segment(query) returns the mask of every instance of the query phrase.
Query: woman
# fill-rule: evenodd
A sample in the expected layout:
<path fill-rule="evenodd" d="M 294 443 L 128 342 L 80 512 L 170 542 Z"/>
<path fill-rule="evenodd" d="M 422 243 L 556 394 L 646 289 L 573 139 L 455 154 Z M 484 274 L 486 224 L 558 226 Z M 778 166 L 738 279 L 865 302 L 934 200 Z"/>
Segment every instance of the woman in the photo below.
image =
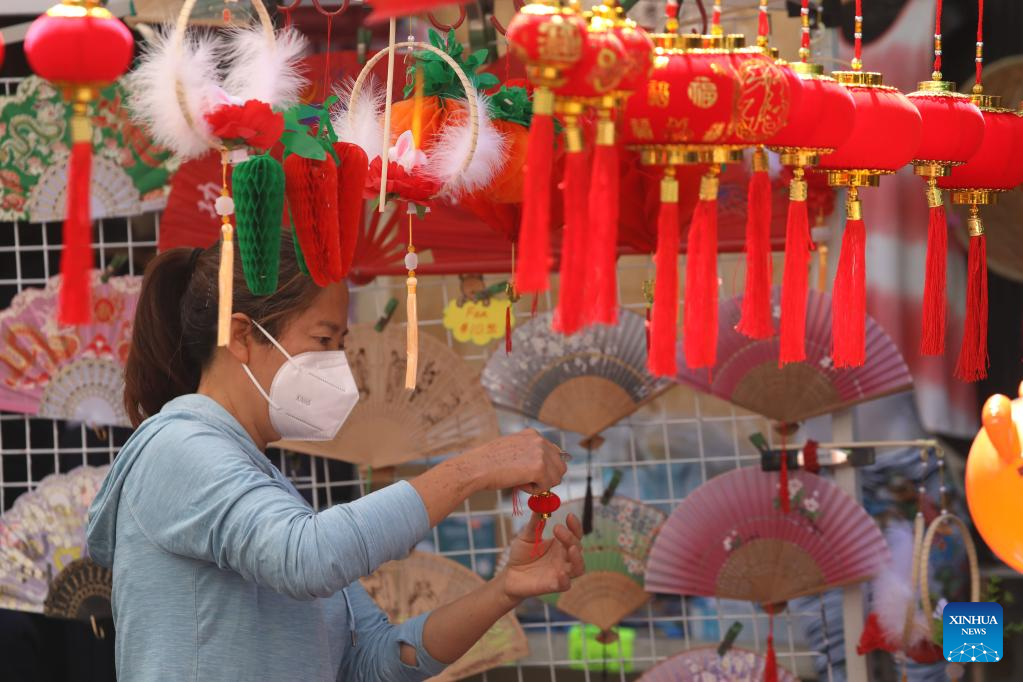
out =
<path fill-rule="evenodd" d="M 410 482 L 400 482 L 352 502 L 315 513 L 263 453 L 268 443 L 282 439 L 331 439 L 359 397 L 343 352 L 348 294 L 343 283 L 320 289 L 301 272 L 289 240 L 282 240 L 279 287 L 272 296 L 253 297 L 236 267 L 229 345 L 216 347 L 218 249 L 167 251 L 149 264 L 143 281 L 126 372 L 125 405 L 137 430 L 121 450 L 89 513 L 88 550 L 95 562 L 112 567 L 118 676 L 124 680 L 302 680 L 420 680 L 436 674 L 467 651 L 497 620 L 526 597 L 569 589 L 570 579 L 582 573 L 579 520 L 557 527 L 538 558 L 531 550 L 536 517 L 513 542 L 509 567 L 470 595 L 394 627 L 357 582 L 386 561 L 402 558 L 428 531 L 476 491 L 520 487 L 540 491 L 557 485 L 566 469 L 560 450 L 531 431 L 512 435 L 443 462 Z"/>

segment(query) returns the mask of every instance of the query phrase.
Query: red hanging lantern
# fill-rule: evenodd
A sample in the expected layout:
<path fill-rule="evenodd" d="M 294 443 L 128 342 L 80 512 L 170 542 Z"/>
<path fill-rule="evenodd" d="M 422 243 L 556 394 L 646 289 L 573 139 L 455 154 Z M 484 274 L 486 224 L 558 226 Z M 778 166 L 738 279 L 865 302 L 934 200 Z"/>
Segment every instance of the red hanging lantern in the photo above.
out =
<path fill-rule="evenodd" d="M 607 259 L 600 257 L 605 246 L 613 248 L 615 241 L 608 241 L 616 231 L 617 213 L 617 195 L 611 196 L 613 181 L 617 179 L 619 171 L 615 149 L 615 126 L 611 116 L 615 103 L 615 93 L 625 72 L 627 54 L 615 33 L 613 20 L 596 8 L 594 12 L 585 14 L 587 28 L 584 34 L 582 57 L 566 72 L 564 84 L 555 89 L 556 107 L 564 122 L 566 150 L 563 190 L 565 223 L 562 239 L 559 299 L 553 321 L 554 329 L 569 335 L 595 320 L 596 296 L 586 294 L 589 287 L 599 288 L 606 273 L 600 271 Z M 590 108 L 596 108 L 598 116 L 592 171 L 580 119 Z M 590 208 L 594 210 L 594 228 L 590 227 Z"/>
<path fill-rule="evenodd" d="M 855 53 L 851 71 L 834 72 L 832 76 L 851 93 L 855 101 L 856 112 L 850 137 L 832 153 L 822 156 L 818 167 L 828 172 L 829 185 L 848 187 L 846 228 L 833 290 L 834 301 L 832 326 L 833 360 L 836 367 L 861 366 L 865 360 L 866 289 L 865 268 L 865 228 L 858 194 L 859 188 L 878 186 L 881 175 L 892 174 L 914 158 L 921 136 L 921 116 L 910 100 L 897 89 L 884 85 L 881 73 L 861 71 L 862 25 L 861 0 L 856 0 Z"/>
<path fill-rule="evenodd" d="M 979 148 L 984 134 L 984 119 L 979 109 L 967 96 L 956 92 L 955 84 L 942 79 L 941 66 L 941 1 L 937 6 L 932 80 L 921 82 L 916 92 L 907 95 L 921 114 L 922 122 L 921 142 L 913 163 L 915 173 L 926 179 L 929 214 L 928 241 L 922 315 L 921 353 L 925 355 L 941 355 L 944 351 L 946 297 L 947 223 L 943 197 L 936 179 L 949 175 L 952 167 L 964 164 Z"/>
<path fill-rule="evenodd" d="M 72 145 L 68 174 L 66 216 L 63 229 L 62 274 L 58 317 L 62 324 L 81 324 L 89 321 L 91 311 L 89 273 L 93 265 L 91 246 L 90 184 L 92 145 L 92 126 L 88 108 L 101 89 L 112 83 L 128 69 L 133 55 L 133 38 L 126 26 L 95 0 L 66 0 L 35 19 L 25 36 L 24 47 L 30 66 L 37 75 L 52 82 L 72 104 L 73 112 L 70 124 Z"/>
<path fill-rule="evenodd" d="M 533 113 L 527 145 L 522 217 L 518 246 L 518 266 L 514 276 L 515 288 L 521 293 L 536 293 L 547 290 L 550 253 L 549 223 L 550 219 L 550 193 L 554 144 L 553 116 L 555 107 L 554 89 L 565 83 L 567 71 L 581 59 L 587 26 L 583 18 L 572 12 L 564 12 L 555 0 L 536 0 L 520 10 L 508 26 L 506 37 L 513 54 L 526 65 L 527 76 L 533 85 Z"/>
<path fill-rule="evenodd" d="M 820 155 L 831 153 L 847 140 L 852 131 L 855 105 L 852 95 L 832 78 L 825 76 L 821 65 L 808 62 L 809 52 L 809 22 L 807 9 L 803 15 L 805 47 L 800 49 L 801 61 L 791 65 L 802 81 L 801 96 L 791 109 L 788 124 L 768 142 L 772 150 L 779 153 L 781 163 L 791 168 L 790 199 L 786 229 L 785 259 L 782 286 L 779 365 L 805 360 L 805 326 L 810 252 L 814 247 L 810 232 L 807 205 L 808 188 L 803 169 L 817 165 Z"/>

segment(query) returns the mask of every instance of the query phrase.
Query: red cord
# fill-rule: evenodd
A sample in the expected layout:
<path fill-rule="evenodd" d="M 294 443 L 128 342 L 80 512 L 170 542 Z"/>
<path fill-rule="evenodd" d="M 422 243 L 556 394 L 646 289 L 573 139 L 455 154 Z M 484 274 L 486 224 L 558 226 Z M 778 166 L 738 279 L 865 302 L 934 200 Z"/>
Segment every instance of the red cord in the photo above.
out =
<path fill-rule="evenodd" d="M 979 88 L 982 84 L 983 54 L 983 26 L 984 0 L 978 0 L 978 20 L 976 50 L 976 86 Z"/>
<path fill-rule="evenodd" d="M 941 24 L 943 0 L 937 0 L 936 9 L 935 31 L 934 40 L 934 59 L 933 72 L 940 74 L 942 67 L 942 39 Z"/>

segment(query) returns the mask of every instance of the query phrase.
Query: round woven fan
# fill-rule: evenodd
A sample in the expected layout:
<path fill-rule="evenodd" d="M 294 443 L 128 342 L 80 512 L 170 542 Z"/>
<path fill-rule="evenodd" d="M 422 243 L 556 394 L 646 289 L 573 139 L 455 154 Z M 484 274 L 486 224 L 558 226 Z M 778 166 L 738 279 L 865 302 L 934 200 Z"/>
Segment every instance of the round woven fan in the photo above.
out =
<path fill-rule="evenodd" d="M 482 383 L 495 404 L 561 429 L 573 431 L 589 438 L 628 416 L 672 386 L 670 381 L 653 377 L 646 370 L 645 320 L 633 313 L 620 309 L 618 325 L 591 327 L 571 336 L 564 336 L 551 330 L 552 313 L 545 313 L 513 330 L 513 354 L 496 353 L 491 356 L 482 375 Z"/>
<path fill-rule="evenodd" d="M 369 576 L 361 580 L 363 586 L 393 623 L 399 623 L 461 597 L 484 584 L 483 578 L 458 563 L 435 554 L 414 552 L 404 560 L 386 563 Z M 523 630 L 513 613 L 508 613 L 497 621 L 483 637 L 464 655 L 433 680 L 446 682 L 465 678 L 528 655 L 528 644 Z"/>
<path fill-rule="evenodd" d="M 828 294 L 811 290 L 808 294 L 806 329 L 806 361 L 778 367 L 780 337 L 757 340 L 742 335 L 735 329 L 741 314 L 742 296 L 721 303 L 719 317 L 718 364 L 709 371 L 689 369 L 681 361 L 678 380 L 699 390 L 719 397 L 739 407 L 778 421 L 792 423 L 911 388 L 912 378 L 899 350 L 881 326 L 870 317 L 866 324 L 866 364 L 857 368 L 836 369 L 831 359 L 831 298 Z M 775 326 L 780 312 L 780 289 L 775 287 L 773 293 Z"/>
<path fill-rule="evenodd" d="M 593 508 L 593 530 L 582 538 L 585 573 L 572 581 L 572 587 L 565 593 L 547 595 L 542 598 L 565 613 L 607 631 L 646 603 L 653 596 L 643 589 L 643 578 L 647 559 L 655 538 L 667 515 L 658 509 L 629 498 L 615 497 L 606 505 L 596 502 Z M 568 500 L 553 514 L 548 526 L 551 530 L 556 523 L 564 523 L 570 512 L 583 519 L 585 499 Z"/>
<path fill-rule="evenodd" d="M 85 526 L 88 509 L 109 468 L 83 466 L 66 473 L 46 476 L 34 490 L 18 497 L 11 508 L 0 519 L 0 608 L 46 614 L 60 617 L 82 619 L 110 617 L 109 601 L 111 572 L 91 562 L 85 556 Z"/>
<path fill-rule="evenodd" d="M 137 215 L 143 211 L 139 191 L 127 173 L 112 160 L 103 156 L 95 155 L 91 169 L 90 194 L 92 217 L 97 220 L 108 217 Z M 67 173 L 67 158 L 55 156 L 52 163 L 41 176 L 29 196 L 28 203 L 29 219 L 34 222 L 63 221 L 65 214 L 66 196 L 68 180 Z"/>
<path fill-rule="evenodd" d="M 764 681 L 765 657 L 755 652 L 744 649 L 732 647 L 723 656 L 719 656 L 715 647 L 700 647 L 685 652 L 664 661 L 648 671 L 640 678 L 638 682 L 760 682 Z M 799 678 L 779 666 L 777 675 L 778 682 L 799 682 Z"/>
<path fill-rule="evenodd" d="M 420 335 L 418 377 L 415 391 L 405 390 L 405 331 L 398 325 L 389 326 L 382 332 L 376 332 L 371 324 L 352 326 L 345 343 L 347 357 L 360 392 L 359 402 L 334 440 L 325 442 L 282 441 L 276 445 L 292 450 L 374 467 L 391 466 L 415 459 L 455 452 L 489 441 L 499 435 L 496 414 L 470 367 L 441 341 L 429 335 Z"/>
<path fill-rule="evenodd" d="M 872 578 L 888 559 L 888 548 L 877 526 L 860 505 L 827 479 L 802 471 L 789 473 L 790 513 L 780 510 L 777 475 L 748 466 L 713 478 L 684 499 L 661 529 L 647 563 L 645 587 L 651 592 L 717 597 L 773 604 Z"/>
<path fill-rule="evenodd" d="M 9 308 L 0 313 L 0 409 L 96 425 L 129 425 L 122 403 L 124 365 L 130 344 L 133 321 L 141 280 L 135 276 L 111 277 L 104 283 L 98 270 L 91 274 L 92 292 L 92 320 L 89 324 L 70 327 L 60 326 L 56 321 L 60 277 L 51 278 L 43 289 L 26 289 L 14 297 Z"/>

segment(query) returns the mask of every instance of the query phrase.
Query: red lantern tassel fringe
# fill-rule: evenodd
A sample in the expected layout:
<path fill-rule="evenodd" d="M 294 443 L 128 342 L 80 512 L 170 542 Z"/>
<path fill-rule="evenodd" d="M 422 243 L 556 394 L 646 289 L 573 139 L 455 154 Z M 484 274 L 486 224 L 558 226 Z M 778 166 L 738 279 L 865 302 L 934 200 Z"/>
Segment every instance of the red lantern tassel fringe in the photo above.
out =
<path fill-rule="evenodd" d="M 588 237 L 589 221 L 587 184 L 589 180 L 588 157 L 583 151 L 581 130 L 566 116 L 566 136 L 568 151 L 566 155 L 564 177 L 562 184 L 565 212 L 565 222 L 561 252 L 558 302 L 552 325 L 555 330 L 568 336 L 580 330 L 585 323 L 586 311 L 593 304 L 587 303 L 586 289 L 592 282 L 587 281 L 587 267 L 593 260 L 592 246 L 596 241 Z"/>
<path fill-rule="evenodd" d="M 771 209 L 771 184 L 766 153 L 761 146 L 755 151 L 753 159 L 753 175 L 749 184 L 746 233 L 746 280 L 740 321 L 735 329 L 749 338 L 760 339 L 769 338 L 774 334 L 771 299 L 772 273 L 772 257 L 770 247 Z"/>
<path fill-rule="evenodd" d="M 954 375 L 961 380 L 971 382 L 986 378 L 989 363 L 987 339 L 988 315 L 988 303 L 986 255 L 986 238 L 978 207 L 971 204 L 968 222 L 970 234 L 968 261 L 968 274 L 966 316 L 963 340 Z"/>
<path fill-rule="evenodd" d="M 602 109 L 598 120 L 593 166 L 589 194 L 589 205 L 594 223 L 593 236 L 587 241 L 593 245 L 593 255 L 587 264 L 592 270 L 592 276 L 586 278 L 586 282 L 596 290 L 591 299 L 593 306 L 583 321 L 611 325 L 617 323 L 617 279 L 616 275 L 618 222 L 619 218 L 619 171 L 618 151 L 615 142 L 615 124 L 609 117 L 610 111 Z"/>
<path fill-rule="evenodd" d="M 940 355 L 944 353 L 946 321 L 946 272 L 947 250 L 947 219 L 941 190 L 937 188 L 933 178 L 929 182 L 927 193 L 929 209 L 929 219 L 925 282 L 922 317 L 921 355 Z"/>
<path fill-rule="evenodd" d="M 719 184 L 718 167 L 712 166 L 701 180 L 698 202 L 694 212 L 688 238 L 685 297 L 684 306 L 684 346 L 687 365 L 691 368 L 712 367 L 716 362 L 718 320 L 717 234 L 718 228 L 717 201 Z"/>
<path fill-rule="evenodd" d="M 776 653 L 774 648 L 773 637 L 774 614 L 771 610 L 769 613 L 769 633 L 767 639 L 767 650 L 765 658 L 764 678 L 764 682 L 778 682 L 778 673 Z"/>
<path fill-rule="evenodd" d="M 833 363 L 837 368 L 862 366 L 865 361 L 865 323 L 866 311 L 865 288 L 865 226 L 862 219 L 861 204 L 857 197 L 856 188 L 851 188 L 847 205 L 847 221 L 833 291 L 832 329 L 833 343 Z"/>
<path fill-rule="evenodd" d="M 69 164 L 61 268 L 62 279 L 59 294 L 59 320 L 61 324 L 70 325 L 85 324 L 89 322 L 91 309 L 91 293 L 90 272 L 93 262 L 91 245 L 92 231 L 90 204 L 91 164 L 92 158 L 91 125 L 88 118 L 76 114 L 72 119 L 73 142 Z"/>
<path fill-rule="evenodd" d="M 673 168 L 667 168 L 661 181 L 657 244 L 655 259 L 656 274 L 653 305 L 649 328 L 648 369 L 653 376 L 673 376 L 677 373 L 676 352 L 678 301 L 678 256 L 680 237 L 679 232 L 678 185 Z"/>
<path fill-rule="evenodd" d="M 520 292 L 534 293 L 548 289 L 548 263 L 550 256 L 549 230 L 550 198 L 554 142 L 553 109 L 555 95 L 546 87 L 537 87 L 534 92 L 533 109 L 527 144 L 522 216 L 518 246 L 519 261 L 515 277 L 516 285 Z"/>
<path fill-rule="evenodd" d="M 805 331 L 810 253 L 812 246 L 807 207 L 808 188 L 801 168 L 796 168 L 790 183 L 790 195 L 786 231 L 785 259 L 783 275 L 781 310 L 779 366 L 805 360 Z"/>
<path fill-rule="evenodd" d="M 365 151 L 355 144 L 340 142 L 333 144 L 339 159 L 337 190 L 341 270 L 341 278 L 347 277 L 352 265 L 362 222 L 364 202 L 362 197 L 368 173 L 368 160 Z"/>

